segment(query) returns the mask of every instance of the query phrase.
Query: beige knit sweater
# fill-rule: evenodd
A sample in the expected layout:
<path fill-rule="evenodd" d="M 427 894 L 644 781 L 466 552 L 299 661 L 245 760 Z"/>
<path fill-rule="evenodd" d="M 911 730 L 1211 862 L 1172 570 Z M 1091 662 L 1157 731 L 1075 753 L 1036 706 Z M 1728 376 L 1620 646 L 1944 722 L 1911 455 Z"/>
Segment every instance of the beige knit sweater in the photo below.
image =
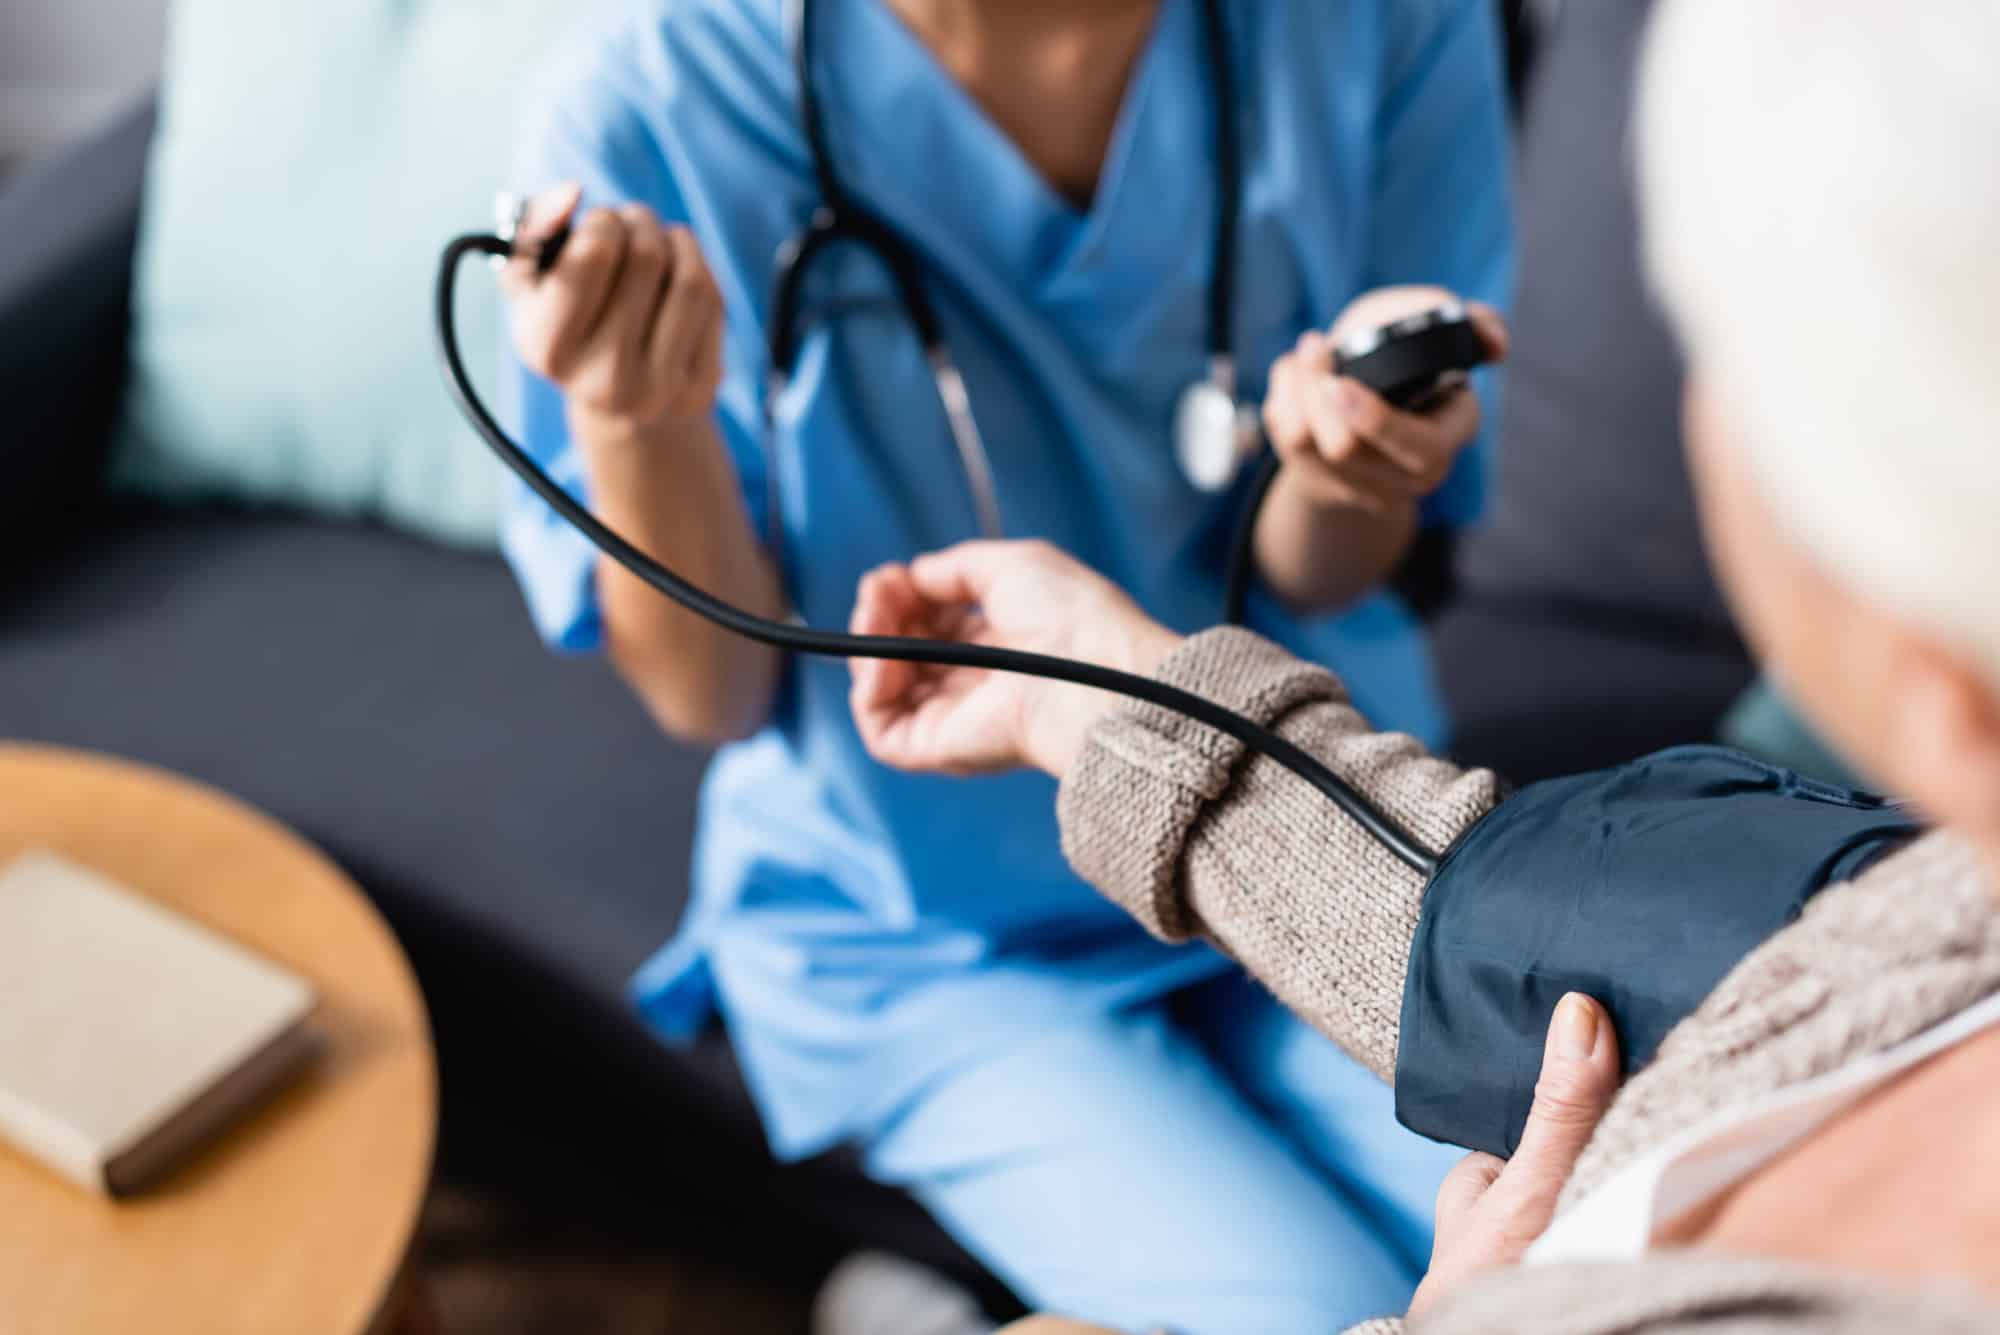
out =
<path fill-rule="evenodd" d="M 1205 937 L 1229 952 L 1286 1004 L 1385 1079 L 1393 1076 L 1404 973 L 1425 884 L 1304 782 L 1232 740 L 1157 706 L 1129 705 L 1097 725 L 1060 792 L 1064 848 L 1077 871 L 1167 941 Z M 1799 920 L 1745 960 L 1665 1042 L 1612 1106 L 1563 1194 L 1564 1210 L 1630 1159 L 1722 1108 L 1804 1080 L 1900 1042 L 2000 989 L 2000 905 L 1974 855 L 1950 835 L 1934 834 L 1815 899 Z M 1521 1269 L 1485 1278 L 1416 1324 L 1411 1335 L 1514 1331 L 1559 1335 L 1697 1331 L 1712 1333 L 2000 1331 L 2000 1309 L 1965 1295 L 1921 1294 L 1831 1271 L 1680 1251 L 1629 1264 Z M 1426 754 L 1412 738 L 1371 732 L 1334 677 L 1241 630 L 1221 629 L 1193 638 L 1164 663 L 1160 677 L 1250 715 L 1320 757 L 1436 850 L 1444 848 L 1499 800 L 1503 785 L 1488 771 L 1465 771 Z M 1399 1319 L 1358 1327 L 1356 1333 L 1401 1331 Z"/>

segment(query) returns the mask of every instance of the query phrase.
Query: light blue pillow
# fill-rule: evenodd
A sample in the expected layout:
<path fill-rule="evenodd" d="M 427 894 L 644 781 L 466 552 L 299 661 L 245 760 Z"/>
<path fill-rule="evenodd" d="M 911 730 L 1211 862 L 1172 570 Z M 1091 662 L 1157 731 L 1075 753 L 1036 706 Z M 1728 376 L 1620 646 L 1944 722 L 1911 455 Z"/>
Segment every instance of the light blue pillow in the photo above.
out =
<path fill-rule="evenodd" d="M 450 405 L 433 363 L 430 304 L 436 256 L 452 234 L 489 228 L 494 191 L 506 183 L 514 133 L 547 53 L 591 8 L 557 0 L 338 0 L 324 4 L 257 0 L 180 0 L 176 3 L 138 256 L 132 382 L 113 466 L 113 482 L 165 499 L 225 498 L 376 518 L 450 543 L 491 544 L 496 536 L 503 475 Z M 499 311 L 493 285 L 469 273 L 462 287 L 461 342 L 471 351 L 497 347 Z"/>

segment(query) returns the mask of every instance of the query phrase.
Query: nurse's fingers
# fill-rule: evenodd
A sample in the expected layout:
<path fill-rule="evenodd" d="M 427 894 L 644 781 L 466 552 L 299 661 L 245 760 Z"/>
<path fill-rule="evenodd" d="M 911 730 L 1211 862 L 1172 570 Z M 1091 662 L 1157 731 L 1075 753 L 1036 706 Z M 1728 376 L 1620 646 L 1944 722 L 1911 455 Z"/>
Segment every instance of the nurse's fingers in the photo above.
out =
<path fill-rule="evenodd" d="M 1436 485 L 1442 485 L 1459 453 L 1479 435 L 1483 419 L 1483 406 L 1479 395 L 1468 387 L 1460 387 L 1425 414 L 1429 421 L 1443 435 L 1447 448 L 1435 479 Z"/>
<path fill-rule="evenodd" d="M 1348 507 L 1374 514 L 1384 513 L 1391 502 L 1407 498 L 1411 487 L 1408 477 L 1359 439 L 1326 397 L 1331 381 L 1294 364 L 1283 388 L 1284 404 L 1268 411 L 1274 450 L 1289 469 L 1292 483 L 1317 502 Z"/>
<path fill-rule="evenodd" d="M 579 359 L 594 333 L 623 262 L 626 239 L 625 229 L 614 213 L 602 209 L 589 211 L 578 223 L 555 268 L 538 283 L 526 299 L 523 354 L 536 370 L 563 385 L 579 370 Z"/>
<path fill-rule="evenodd" d="M 851 678 L 850 703 L 857 720 L 893 711 L 906 697 L 915 681 L 913 665 L 894 660 L 867 658 L 850 659 Z"/>
<path fill-rule="evenodd" d="M 662 383 L 674 386 L 672 409 L 682 414 L 699 410 L 712 395 L 704 392 L 711 361 L 719 372 L 722 304 L 719 290 L 691 230 L 681 225 L 667 229 L 662 236 L 671 253 L 670 277 L 651 337 L 650 360 Z"/>
<path fill-rule="evenodd" d="M 884 633 L 942 640 L 968 640 L 982 624 L 970 604 L 935 600 L 919 588 L 909 568 L 891 563 L 872 572 L 862 580 L 862 598 L 857 599 L 857 616 L 862 611 L 864 599 L 873 625 L 882 628 L 867 633 Z"/>
<path fill-rule="evenodd" d="M 1307 406 L 1316 386 L 1331 383 L 1332 343 L 1326 336 L 1310 330 L 1300 336 L 1293 350 L 1277 360 L 1271 369 L 1263 413 L 1266 432 L 1278 454 L 1289 458 L 1302 456 L 1313 447 L 1314 428 Z"/>
<path fill-rule="evenodd" d="M 1464 391 L 1453 394 L 1428 415 L 1398 410 L 1366 386 L 1348 377 L 1334 382 L 1331 403 L 1355 435 L 1373 445 L 1420 483 L 1425 493 L 1441 484 L 1459 450 L 1477 434 L 1480 407 L 1476 396 Z"/>
<path fill-rule="evenodd" d="M 1298 399 L 1297 384 L 1299 369 L 1295 359 L 1288 354 L 1273 364 L 1262 414 L 1265 433 L 1275 451 L 1283 457 L 1293 455 L 1308 442 L 1310 428 Z"/>
<path fill-rule="evenodd" d="M 1310 452 L 1292 469 L 1297 475 L 1292 484 L 1317 505 L 1348 508 L 1376 518 L 1384 517 L 1400 506 L 1406 506 L 1418 498 L 1406 474 L 1364 445 L 1336 468 Z"/>
<path fill-rule="evenodd" d="M 850 709 L 866 738 L 868 734 L 879 731 L 889 717 L 904 707 L 910 683 L 906 680 L 897 685 L 886 680 L 889 670 L 897 666 L 894 662 L 875 659 L 855 659 L 851 661 Z"/>
<path fill-rule="evenodd" d="M 874 659 L 854 659 L 850 693 L 850 708 L 859 724 L 873 723 L 877 729 L 895 715 L 908 709 L 910 697 L 915 685 L 914 676 L 902 670 L 909 666 L 892 660 Z"/>
<path fill-rule="evenodd" d="M 892 748 L 885 745 L 885 739 L 907 714 L 902 692 L 884 696 L 875 688 L 875 678 L 883 664 L 876 660 L 854 660 L 855 672 L 850 694 L 849 707 L 857 729 L 868 752 L 885 763 L 891 763 Z"/>
<path fill-rule="evenodd" d="M 911 584 L 907 569 L 894 564 L 881 566 L 863 576 L 857 588 L 856 603 L 850 619 L 850 632 L 861 635 L 896 636 L 920 634 L 923 605 Z M 872 705 L 886 704 L 905 695 L 919 675 L 918 665 L 897 660 L 851 659 L 856 698 Z"/>
<path fill-rule="evenodd" d="M 913 633 L 913 625 L 921 608 L 921 601 L 912 590 L 906 568 L 888 563 L 866 573 L 858 583 L 855 606 L 850 619 L 850 630 L 856 634 L 879 635 L 900 635 Z"/>
<path fill-rule="evenodd" d="M 964 542 L 937 552 L 924 554 L 911 563 L 910 576 L 917 591 L 934 603 L 953 605 L 977 605 L 983 601 L 1003 572 L 1011 552 L 1016 552 L 1026 544 L 982 540 Z"/>
<path fill-rule="evenodd" d="M 690 373 L 690 389 L 701 404 L 713 405 L 719 392 L 725 369 L 724 335 L 725 317 L 723 306 L 718 296 L 708 329 L 697 342 L 697 351 Z"/>
<path fill-rule="evenodd" d="M 1315 329 L 1308 329 L 1297 339 L 1293 352 L 1294 363 L 1302 372 L 1328 374 L 1333 372 L 1336 344 L 1330 335 Z"/>
<path fill-rule="evenodd" d="M 573 182 L 542 191 L 530 198 L 514 239 L 515 243 L 524 253 L 503 266 L 500 280 L 503 292 L 510 300 L 533 288 L 542 275 L 535 251 L 562 227 L 569 223 L 582 198 L 582 186 Z"/>
<path fill-rule="evenodd" d="M 655 214 L 643 205 L 629 205 L 619 210 L 616 217 L 625 234 L 625 251 L 602 315 L 581 356 L 588 367 L 574 388 L 600 406 L 617 412 L 649 415 L 662 405 L 667 388 L 651 376 L 646 357 L 648 335 L 670 263 L 670 251 Z"/>
<path fill-rule="evenodd" d="M 1354 493 L 1364 508 L 1380 513 L 1398 503 L 1416 499 L 1425 493 L 1422 481 L 1389 457 L 1350 421 L 1339 393 L 1340 382 L 1317 378 L 1304 401 L 1310 428 L 1310 446 L 1300 454 L 1324 466 L 1319 481 L 1324 485 L 1338 483 Z"/>
<path fill-rule="evenodd" d="M 1504 318 L 1497 309 L 1485 303 L 1474 301 L 1466 303 L 1468 317 L 1485 344 L 1492 359 L 1497 362 L 1506 360 L 1511 348 L 1511 335 Z"/>

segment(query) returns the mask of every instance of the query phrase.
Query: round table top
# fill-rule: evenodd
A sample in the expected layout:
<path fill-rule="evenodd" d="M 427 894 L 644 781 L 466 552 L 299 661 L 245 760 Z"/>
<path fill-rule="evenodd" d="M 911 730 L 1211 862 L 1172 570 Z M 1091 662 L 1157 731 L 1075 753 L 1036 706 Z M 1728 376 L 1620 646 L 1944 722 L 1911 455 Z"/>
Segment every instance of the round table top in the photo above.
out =
<path fill-rule="evenodd" d="M 435 1062 L 424 1004 L 400 946 L 356 885 L 317 850 L 271 819 L 211 789 L 156 769 L 83 752 L 0 744 L 0 865 L 29 848 L 45 848 L 80 862 L 209 926 L 311 980 L 322 996 L 313 1023 L 327 1044 L 307 1074 L 147 1193 L 117 1204 L 97 1197 L 0 1144 L 0 1331 L 117 1331 L 358 1335 L 384 1326 L 429 1184 L 436 1120 Z"/>

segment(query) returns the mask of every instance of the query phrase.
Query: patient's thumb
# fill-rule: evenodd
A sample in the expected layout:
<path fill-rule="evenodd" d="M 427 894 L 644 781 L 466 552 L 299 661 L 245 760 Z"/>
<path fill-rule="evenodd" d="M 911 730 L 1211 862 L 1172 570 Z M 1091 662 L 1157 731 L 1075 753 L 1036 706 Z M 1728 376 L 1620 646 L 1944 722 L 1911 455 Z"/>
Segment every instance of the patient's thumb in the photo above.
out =
<path fill-rule="evenodd" d="M 1620 1078 L 1619 1049 L 1609 1016 L 1599 1004 L 1578 992 L 1564 996 L 1552 1019 L 1546 1042 L 1542 1068 L 1519 1147 L 1508 1167 L 1508 1177 L 1528 1176 L 1556 1191 L 1565 1182 L 1618 1090 Z"/>

